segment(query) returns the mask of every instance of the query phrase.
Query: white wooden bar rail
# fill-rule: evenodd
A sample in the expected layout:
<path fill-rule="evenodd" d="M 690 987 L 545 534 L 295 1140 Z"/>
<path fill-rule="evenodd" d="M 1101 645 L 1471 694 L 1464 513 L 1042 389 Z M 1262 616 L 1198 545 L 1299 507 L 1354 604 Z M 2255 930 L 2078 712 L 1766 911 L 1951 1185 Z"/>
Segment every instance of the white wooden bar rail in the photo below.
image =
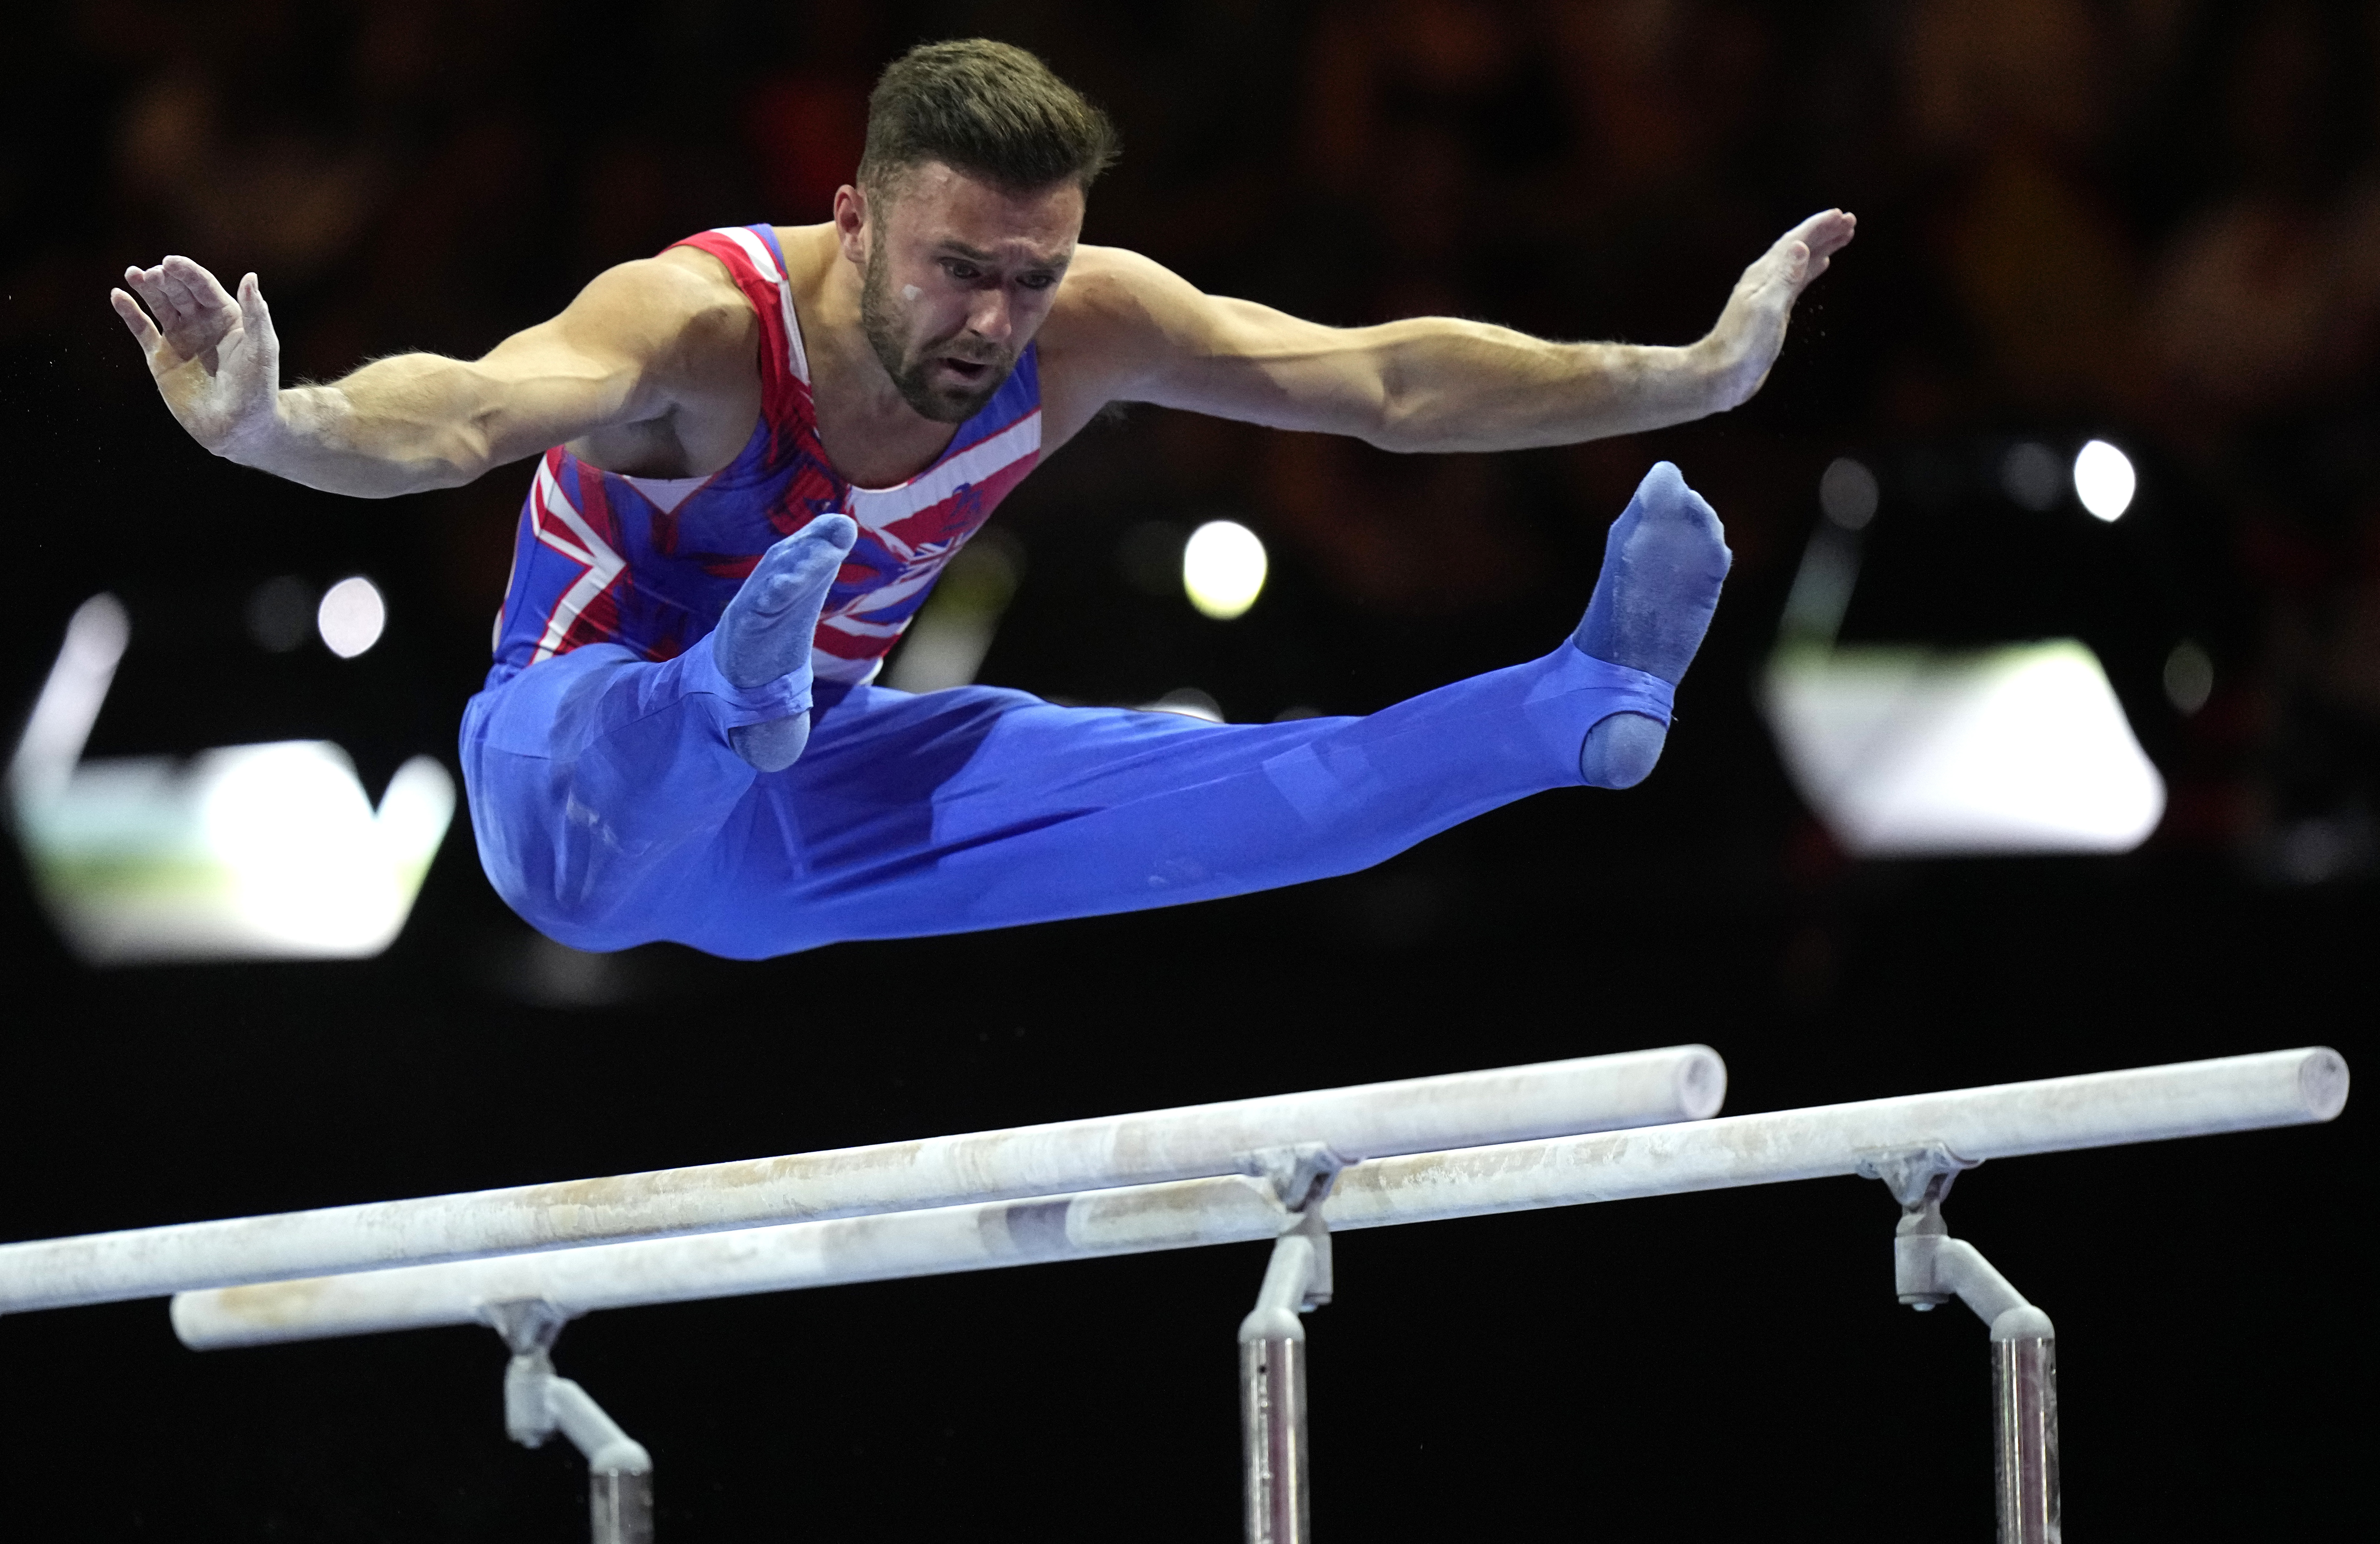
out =
<path fill-rule="evenodd" d="M 1934 1148 L 1967 1161 L 2326 1121 L 2344 1108 L 2350 1079 L 2344 1058 L 2325 1048 L 2304 1049 L 1659 1126 L 1374 1159 L 1343 1169 L 1323 1205 L 1323 1221 L 1334 1231 L 1853 1173 L 1883 1158 Z M 1237 1174 L 1021 1200 L 1014 1199 L 183 1294 L 172 1305 L 176 1331 L 193 1348 L 227 1347 L 483 1320 L 492 1305 L 540 1299 L 568 1318 L 601 1309 L 1279 1237 L 1297 1222 L 1269 1183 Z"/>
<path fill-rule="evenodd" d="M 1703 1118 L 1720 1108 L 1727 1082 L 1723 1061 L 1706 1046 L 1689 1045 L 1047 1125 L 586 1180 L 0 1245 L 0 1314 L 158 1296 L 190 1289 L 559 1248 L 631 1237 L 660 1237 L 1258 1171 L 1267 1149 L 1318 1143 L 1340 1161 Z"/>

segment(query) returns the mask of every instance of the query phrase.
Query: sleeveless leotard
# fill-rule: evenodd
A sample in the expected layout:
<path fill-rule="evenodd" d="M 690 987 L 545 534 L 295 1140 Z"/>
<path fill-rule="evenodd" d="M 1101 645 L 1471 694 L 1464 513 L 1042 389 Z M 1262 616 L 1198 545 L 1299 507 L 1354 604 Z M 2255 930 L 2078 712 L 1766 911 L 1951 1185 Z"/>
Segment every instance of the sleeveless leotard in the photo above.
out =
<path fill-rule="evenodd" d="M 1038 461 L 1041 428 L 1037 355 L 1031 345 L 987 407 L 961 426 L 937 461 L 912 479 L 888 489 L 857 488 L 834 468 L 818 437 L 808 361 L 782 255 L 771 225 L 715 229 L 680 242 L 721 260 L 761 322 L 762 404 L 754 433 L 732 464 L 709 477 L 668 480 L 625 476 L 589 466 L 557 445 L 541 457 L 518 525 L 511 577 L 496 627 L 492 687 L 533 664 L 592 642 L 620 643 L 648 661 L 671 660 L 709 633 L 763 551 L 821 514 L 841 511 L 855 518 L 860 533 L 832 588 L 813 644 L 813 673 L 822 682 L 861 683 L 872 677 L 929 592 L 943 565 Z"/>

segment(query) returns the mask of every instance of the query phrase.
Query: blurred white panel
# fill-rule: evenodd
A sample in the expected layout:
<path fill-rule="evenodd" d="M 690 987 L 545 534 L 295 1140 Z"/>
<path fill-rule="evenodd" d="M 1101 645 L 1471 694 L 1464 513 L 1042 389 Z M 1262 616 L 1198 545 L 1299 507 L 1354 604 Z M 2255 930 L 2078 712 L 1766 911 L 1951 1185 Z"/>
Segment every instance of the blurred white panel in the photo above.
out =
<path fill-rule="evenodd" d="M 399 770 L 375 812 L 343 750 L 326 742 L 299 740 L 206 751 L 185 766 L 164 757 L 83 762 L 64 789 L 45 799 L 18 802 L 18 825 L 42 899 L 78 954 L 95 963 L 246 958 L 367 957 L 382 952 L 400 931 L 455 808 L 452 776 L 430 757 L 415 758 Z"/>
<path fill-rule="evenodd" d="M 127 635 L 120 606 L 102 596 L 79 612 L 16 756 L 12 790 L 16 825 L 38 894 L 72 948 L 94 963 L 220 958 L 361 957 L 381 953 L 400 931 L 456 807 L 454 781 L 440 762 L 419 756 L 398 769 L 375 812 L 344 751 L 324 741 L 297 741 L 209 749 L 186 761 L 161 757 L 79 760 Z"/>
<path fill-rule="evenodd" d="M 84 602 L 70 617 L 63 644 L 22 732 L 11 765 L 12 792 L 18 800 L 49 796 L 61 789 L 71 775 L 105 699 L 129 638 L 128 617 L 120 601 L 104 592 Z"/>
<path fill-rule="evenodd" d="M 2058 640 L 1967 651 L 1878 647 L 1782 649 L 1773 656 L 1767 674 L 1764 707 L 1793 781 L 1838 842 L 1857 856 L 1886 856 L 2129 851 L 2155 830 L 2166 804 L 2163 781 L 2140 747 L 2096 657 L 2077 640 Z"/>

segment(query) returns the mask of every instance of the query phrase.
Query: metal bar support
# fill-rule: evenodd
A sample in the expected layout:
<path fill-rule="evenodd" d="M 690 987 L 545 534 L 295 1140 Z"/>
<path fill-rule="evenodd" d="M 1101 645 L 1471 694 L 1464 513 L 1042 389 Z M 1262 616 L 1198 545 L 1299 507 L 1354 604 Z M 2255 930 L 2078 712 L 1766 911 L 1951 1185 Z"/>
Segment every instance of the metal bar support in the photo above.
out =
<path fill-rule="evenodd" d="M 2000 1544 L 2058 1544 L 2061 1535 L 2055 1332 L 2046 1315 L 2028 1306 L 2005 1312 L 1992 1323 L 1996 1442 L 1996 1481 Z"/>
<path fill-rule="evenodd" d="M 1999 1544 L 2061 1544 L 2055 1330 L 2047 1314 L 2033 1307 L 1973 1246 L 1949 1235 L 1939 1210 L 1956 1174 L 1973 1163 L 1937 1145 L 1883 1156 L 1862 1165 L 1862 1172 L 1885 1180 L 1904 1209 L 1895 1237 L 1895 1287 L 1901 1302 L 1923 1312 L 1957 1296 L 1989 1326 L 1994 1377 L 1996 1491 Z"/>
<path fill-rule="evenodd" d="M 1342 1163 L 1326 1147 L 1308 1144 L 1262 1154 L 1264 1171 L 1297 1219 L 1293 1229 L 1277 1237 L 1255 1308 L 1243 1319 L 1238 1331 L 1242 1397 L 1245 1519 L 1246 1544 L 1308 1544 L 1311 1538 L 1305 1334 L 1299 1316 L 1330 1301 L 1332 1289 L 1331 1241 L 1320 1206 Z"/>
<path fill-rule="evenodd" d="M 1242 1322 L 1238 1333 L 1242 1389 L 1243 1446 L 1246 1544 L 1309 1544 L 1310 1516 L 1305 1335 L 1298 1315 L 1312 1304 L 1308 1295 L 1320 1268 L 1319 1256 L 1329 1248 L 1318 1210 L 1302 1218 L 1299 1228 L 1277 1239 L 1256 1307 Z"/>
<path fill-rule="evenodd" d="M 589 1517 L 591 1544 L 652 1544 L 652 1461 L 647 1450 L 629 1437 L 577 1382 L 554 1374 L 550 1352 L 567 1318 L 549 1302 L 530 1300 L 491 1305 L 485 1316 L 514 1353 L 505 1375 L 504 1402 L 507 1435 L 526 1447 L 540 1447 L 559 1429 L 588 1460 L 589 1480 Z"/>

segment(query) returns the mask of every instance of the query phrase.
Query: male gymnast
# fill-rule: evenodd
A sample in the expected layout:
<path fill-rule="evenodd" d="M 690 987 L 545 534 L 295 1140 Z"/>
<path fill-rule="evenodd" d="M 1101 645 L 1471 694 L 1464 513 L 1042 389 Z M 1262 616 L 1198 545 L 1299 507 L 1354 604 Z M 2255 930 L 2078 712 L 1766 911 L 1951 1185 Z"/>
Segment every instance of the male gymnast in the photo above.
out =
<path fill-rule="evenodd" d="M 1453 684 L 1366 717 L 1219 726 L 1175 714 L 1061 707 L 988 687 L 905 695 L 869 683 L 947 561 L 1023 476 L 1113 402 L 1150 403 L 1290 430 L 1346 433 L 1397 452 L 1488 452 L 1645 431 L 1734 407 L 1757 390 L 1781 346 L 1792 303 L 1854 233 L 1852 216 L 1831 210 L 1801 223 L 1744 273 L 1710 334 L 1688 347 L 1551 344 L 1482 323 L 1431 317 L 1343 330 L 1204 293 L 1135 252 L 1077 244 L 1087 188 L 1117 151 L 1110 121 L 1026 51 L 975 39 L 919 46 L 888 67 L 871 96 L 864 159 L 824 225 L 716 229 L 598 275 L 562 313 L 468 362 L 416 353 L 375 360 L 333 384 L 282 388 L 273 323 L 254 274 L 233 293 L 186 257 L 131 271 L 112 297 L 176 419 L 215 455 L 331 492 L 375 498 L 455 485 L 537 455 L 485 687 L 467 707 L 460 749 L 480 855 L 496 889 L 525 919 L 565 944 L 603 951 L 665 938 L 735 958 L 771 956 L 842 940 L 926 935 L 1176 904 L 1361 869 L 1485 810 L 1552 786 L 1628 787 L 1649 772 L 1731 559 L 1714 513 L 1669 464 L 1657 464 L 1609 532 L 1598 582 L 1575 635 L 1543 659 Z"/>

